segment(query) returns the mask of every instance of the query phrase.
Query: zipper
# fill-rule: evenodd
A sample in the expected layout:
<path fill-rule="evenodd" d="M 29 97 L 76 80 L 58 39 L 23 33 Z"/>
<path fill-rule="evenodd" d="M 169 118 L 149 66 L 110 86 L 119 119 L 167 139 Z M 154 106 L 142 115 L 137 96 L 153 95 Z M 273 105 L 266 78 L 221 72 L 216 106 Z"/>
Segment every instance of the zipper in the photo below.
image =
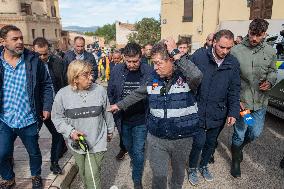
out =
<path fill-rule="evenodd" d="M 252 93 L 253 97 L 252 95 L 253 105 L 253 110 L 254 108 L 255 101 L 254 103 L 255 90 L 252 90 Z M 252 62 L 252 73 L 251 71 L 252 75 L 253 77 L 253 66 L 254 68 L 253 59 Z M 252 50 L 252 57 L 254 53 Z M 254 77 L 253 80 L 254 82 Z"/>
<path fill-rule="evenodd" d="M 167 118 L 167 102 L 166 104 L 167 98 L 167 91 L 164 96 L 164 118 Z"/>

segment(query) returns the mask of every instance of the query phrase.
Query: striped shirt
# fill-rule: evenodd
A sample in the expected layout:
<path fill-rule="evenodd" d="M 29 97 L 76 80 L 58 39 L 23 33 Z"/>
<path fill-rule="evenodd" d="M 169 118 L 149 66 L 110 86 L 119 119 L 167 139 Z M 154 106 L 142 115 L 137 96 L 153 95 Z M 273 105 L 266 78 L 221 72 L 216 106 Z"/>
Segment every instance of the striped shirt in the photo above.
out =
<path fill-rule="evenodd" d="M 36 122 L 36 120 L 32 112 L 29 100 L 27 89 L 26 76 L 26 72 L 25 63 L 23 55 L 21 57 L 15 67 L 11 66 L 8 62 L 4 60 L 3 51 L 0 58 L 1 58 L 4 69 L 4 73 L 3 90 L 3 112 L 0 113 L 0 117 L 1 121 L 5 122 L 9 127 L 14 128 L 22 128 L 30 125 Z"/>

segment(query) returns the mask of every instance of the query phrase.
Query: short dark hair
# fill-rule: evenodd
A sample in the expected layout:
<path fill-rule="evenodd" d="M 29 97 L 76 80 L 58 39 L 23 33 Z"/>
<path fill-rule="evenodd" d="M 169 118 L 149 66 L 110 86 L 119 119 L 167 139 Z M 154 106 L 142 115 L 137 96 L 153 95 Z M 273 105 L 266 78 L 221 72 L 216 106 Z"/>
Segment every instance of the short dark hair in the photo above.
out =
<path fill-rule="evenodd" d="M 250 32 L 254 33 L 255 34 L 260 34 L 267 31 L 269 24 L 266 20 L 257 18 L 258 19 L 255 19 L 250 23 L 249 28 Z"/>
<path fill-rule="evenodd" d="M 140 58 L 142 54 L 141 50 L 141 46 L 139 44 L 135 43 L 128 43 L 124 48 L 123 52 L 124 56 L 133 57 L 139 55 Z"/>
<path fill-rule="evenodd" d="M 229 30 L 228 30 L 225 29 L 221 30 L 215 33 L 214 37 L 212 38 L 218 42 L 222 37 L 226 37 L 225 38 L 234 40 L 234 34 Z"/>
<path fill-rule="evenodd" d="M 144 48 L 149 45 L 152 46 L 154 46 L 150 43 L 148 43 L 144 45 L 143 48 Z"/>
<path fill-rule="evenodd" d="M 153 47 L 151 53 L 152 51 L 152 56 L 154 56 L 158 54 L 160 54 L 161 55 L 163 60 L 166 60 L 170 58 L 169 53 L 168 55 L 167 47 L 164 42 L 164 40 L 159 41 L 161 42 L 156 43 Z"/>
<path fill-rule="evenodd" d="M 114 49 L 113 52 L 113 54 L 122 54 L 120 50 L 116 49 Z"/>
<path fill-rule="evenodd" d="M 178 40 L 177 45 L 178 46 L 183 45 L 181 44 L 186 44 L 188 47 L 189 43 L 188 40 L 184 38 L 182 38 Z"/>
<path fill-rule="evenodd" d="M 243 37 L 239 35 L 239 36 L 236 37 L 239 38 L 242 40 L 243 40 Z"/>
<path fill-rule="evenodd" d="M 76 36 L 74 39 L 74 42 L 78 40 L 83 40 L 85 44 L 85 40 L 84 37 L 80 36 Z"/>
<path fill-rule="evenodd" d="M 49 44 L 47 40 L 43 37 L 40 37 L 36 38 L 33 42 L 33 46 L 37 45 L 38 46 L 42 48 L 42 47 L 49 46 Z"/>
<path fill-rule="evenodd" d="M 0 38 L 1 38 L 5 39 L 7 36 L 8 32 L 13 31 L 21 31 L 19 28 L 13 25 L 7 25 L 3 27 L 2 28 L 0 31 Z"/>

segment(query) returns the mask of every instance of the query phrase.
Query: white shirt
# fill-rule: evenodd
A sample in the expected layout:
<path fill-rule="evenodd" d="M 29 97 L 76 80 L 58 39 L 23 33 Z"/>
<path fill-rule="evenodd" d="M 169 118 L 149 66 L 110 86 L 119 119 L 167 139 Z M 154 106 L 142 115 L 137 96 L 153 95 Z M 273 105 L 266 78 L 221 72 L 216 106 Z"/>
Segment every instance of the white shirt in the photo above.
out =
<path fill-rule="evenodd" d="M 223 63 L 224 59 L 218 59 L 215 54 L 214 52 L 214 48 L 212 48 L 212 52 L 215 62 L 217 63 L 218 67 Z"/>

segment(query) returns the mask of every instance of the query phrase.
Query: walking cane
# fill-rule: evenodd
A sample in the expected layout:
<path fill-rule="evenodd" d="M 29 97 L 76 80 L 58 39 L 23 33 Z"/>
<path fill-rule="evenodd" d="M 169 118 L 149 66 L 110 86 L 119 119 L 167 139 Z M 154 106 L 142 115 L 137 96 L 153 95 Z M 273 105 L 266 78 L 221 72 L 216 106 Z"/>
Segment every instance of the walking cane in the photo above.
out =
<path fill-rule="evenodd" d="M 96 189 L 96 185 L 95 181 L 92 167 L 90 158 L 89 149 L 89 144 L 88 146 L 87 142 L 83 136 L 80 136 L 78 141 L 81 149 L 85 152 L 86 152 L 88 161 L 90 168 L 92 178 L 94 186 L 94 189 Z"/>

